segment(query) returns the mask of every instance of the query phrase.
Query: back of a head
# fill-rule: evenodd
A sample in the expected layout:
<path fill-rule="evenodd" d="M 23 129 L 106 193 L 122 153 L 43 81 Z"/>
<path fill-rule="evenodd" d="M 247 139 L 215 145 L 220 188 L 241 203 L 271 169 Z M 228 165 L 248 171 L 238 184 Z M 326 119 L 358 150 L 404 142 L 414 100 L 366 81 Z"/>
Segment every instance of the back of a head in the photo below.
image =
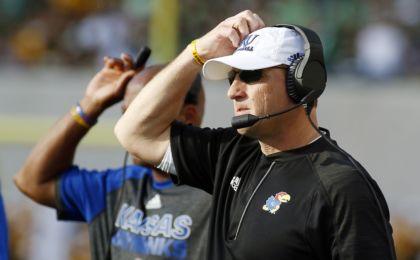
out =
<path fill-rule="evenodd" d="M 144 69 L 140 72 L 135 74 L 134 76 L 129 82 L 127 86 L 123 102 L 123 110 L 125 111 L 137 95 L 149 81 L 163 69 L 166 65 L 162 64 L 160 64 L 156 65 L 150 66 Z"/>
<path fill-rule="evenodd" d="M 197 74 L 197 75 L 194 81 L 193 81 L 190 89 L 185 97 L 184 102 L 184 104 L 191 104 L 196 105 L 199 103 L 199 99 L 200 93 L 201 92 L 203 88 L 202 84 L 202 80 L 200 74 Z"/>
<path fill-rule="evenodd" d="M 130 81 L 127 86 L 123 102 L 123 110 L 125 111 L 129 105 L 148 82 L 154 78 L 160 71 L 166 67 L 166 64 L 160 64 L 156 65 L 153 65 L 146 68 L 140 72 L 135 75 Z M 195 79 L 192 83 L 190 89 L 185 97 L 184 104 L 187 105 L 203 106 L 204 98 L 203 90 L 202 81 L 200 74 L 198 73 Z"/>

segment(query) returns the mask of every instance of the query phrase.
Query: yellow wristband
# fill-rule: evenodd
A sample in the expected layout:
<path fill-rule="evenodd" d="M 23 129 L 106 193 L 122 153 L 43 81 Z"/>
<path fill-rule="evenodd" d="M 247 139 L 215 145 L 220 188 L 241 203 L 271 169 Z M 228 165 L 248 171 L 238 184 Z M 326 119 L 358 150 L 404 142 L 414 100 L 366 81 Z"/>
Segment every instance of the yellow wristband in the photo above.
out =
<path fill-rule="evenodd" d="M 81 126 L 82 126 L 87 129 L 88 129 L 92 126 L 90 125 L 84 121 L 84 120 L 79 114 L 76 107 L 72 107 L 72 109 L 70 111 L 71 114 L 76 123 L 77 123 Z"/>
<path fill-rule="evenodd" d="M 197 39 L 196 39 L 191 42 L 192 52 L 193 57 L 195 62 L 199 65 L 203 65 L 204 63 L 203 59 L 200 57 L 197 51 L 196 45 L 197 41 Z"/>

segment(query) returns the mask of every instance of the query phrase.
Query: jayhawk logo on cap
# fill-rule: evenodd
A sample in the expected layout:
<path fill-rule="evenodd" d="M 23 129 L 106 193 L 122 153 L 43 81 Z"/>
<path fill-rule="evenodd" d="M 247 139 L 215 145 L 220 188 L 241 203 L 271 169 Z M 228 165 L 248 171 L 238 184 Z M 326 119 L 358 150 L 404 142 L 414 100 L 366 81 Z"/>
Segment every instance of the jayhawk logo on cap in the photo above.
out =
<path fill-rule="evenodd" d="M 267 199 L 265 204 L 262 208 L 262 209 L 271 213 L 271 214 L 275 214 L 276 212 L 280 207 L 282 203 L 286 203 L 290 201 L 291 200 L 291 196 L 287 193 L 282 191 L 277 193 L 273 196 L 274 195 L 271 196 Z"/>
<path fill-rule="evenodd" d="M 253 51 L 253 46 L 251 46 L 251 43 L 260 35 L 250 34 L 244 38 L 241 42 L 239 46 L 235 51 Z"/>

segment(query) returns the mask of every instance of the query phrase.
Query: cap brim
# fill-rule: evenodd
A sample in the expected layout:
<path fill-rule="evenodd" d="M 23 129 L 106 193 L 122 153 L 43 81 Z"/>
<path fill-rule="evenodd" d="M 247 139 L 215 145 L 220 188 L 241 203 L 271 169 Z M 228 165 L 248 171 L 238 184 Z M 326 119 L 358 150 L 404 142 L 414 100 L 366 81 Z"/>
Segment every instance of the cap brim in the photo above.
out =
<path fill-rule="evenodd" d="M 227 79 L 229 71 L 233 68 L 241 70 L 254 70 L 266 68 L 275 66 L 279 65 L 278 63 L 267 59 L 261 58 L 255 55 L 250 52 L 243 52 L 239 53 L 235 53 L 231 55 L 212 59 L 208 60 L 204 65 L 202 70 L 204 77 L 211 80 L 218 80 Z"/>

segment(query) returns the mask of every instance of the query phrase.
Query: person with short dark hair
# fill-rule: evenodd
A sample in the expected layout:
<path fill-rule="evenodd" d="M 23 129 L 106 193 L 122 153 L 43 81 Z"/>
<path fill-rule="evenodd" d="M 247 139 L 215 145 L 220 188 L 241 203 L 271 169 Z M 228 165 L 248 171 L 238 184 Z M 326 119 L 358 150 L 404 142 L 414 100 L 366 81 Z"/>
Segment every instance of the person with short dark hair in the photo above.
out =
<path fill-rule="evenodd" d="M 186 47 L 182 53 L 153 81 L 137 97 L 115 126 L 115 133 L 120 142 L 129 152 L 169 173 L 176 182 L 200 188 L 213 194 L 212 216 L 210 225 L 209 254 L 207 258 L 212 260 L 237 259 L 245 260 L 264 259 L 365 259 L 374 260 L 395 259 L 394 248 L 387 204 L 377 184 L 359 163 L 338 146 L 330 136 L 328 130 L 318 127 L 316 101 L 323 91 L 326 83 L 326 74 L 321 43 L 316 33 L 307 28 L 291 25 L 266 26 L 258 15 L 248 10 L 224 20 L 212 30 Z M 208 79 L 229 79 L 230 85 L 227 95 L 233 102 L 235 116 L 232 121 L 233 128 L 218 129 L 198 128 L 174 121 L 177 109 L 181 106 L 187 89 L 183 83 L 201 69 Z M 153 146 L 153 151 L 140 148 Z"/>
<path fill-rule="evenodd" d="M 56 208 L 59 220 L 70 220 L 87 222 L 89 228 L 91 255 L 92 259 L 171 259 L 175 260 L 186 259 L 203 259 L 205 255 L 211 196 L 203 191 L 187 186 L 175 186 L 167 175 L 152 166 L 147 166 L 134 156 L 133 163 L 122 167 L 97 170 L 84 169 L 72 163 L 76 150 L 83 138 L 89 131 L 103 111 L 122 100 L 122 110 L 125 111 L 137 93 L 143 91 L 144 85 L 155 77 L 165 66 L 157 65 L 146 68 L 135 74 L 131 58 L 124 54 L 121 59 L 105 58 L 104 68 L 96 74 L 89 84 L 83 99 L 52 127 L 47 134 L 33 149 L 15 178 L 15 183 L 20 190 L 33 200 L 44 205 Z M 185 83 L 190 89 L 182 105 L 177 112 L 177 120 L 198 127 L 201 123 L 204 111 L 204 94 L 199 73 L 195 73 L 190 81 Z"/>

